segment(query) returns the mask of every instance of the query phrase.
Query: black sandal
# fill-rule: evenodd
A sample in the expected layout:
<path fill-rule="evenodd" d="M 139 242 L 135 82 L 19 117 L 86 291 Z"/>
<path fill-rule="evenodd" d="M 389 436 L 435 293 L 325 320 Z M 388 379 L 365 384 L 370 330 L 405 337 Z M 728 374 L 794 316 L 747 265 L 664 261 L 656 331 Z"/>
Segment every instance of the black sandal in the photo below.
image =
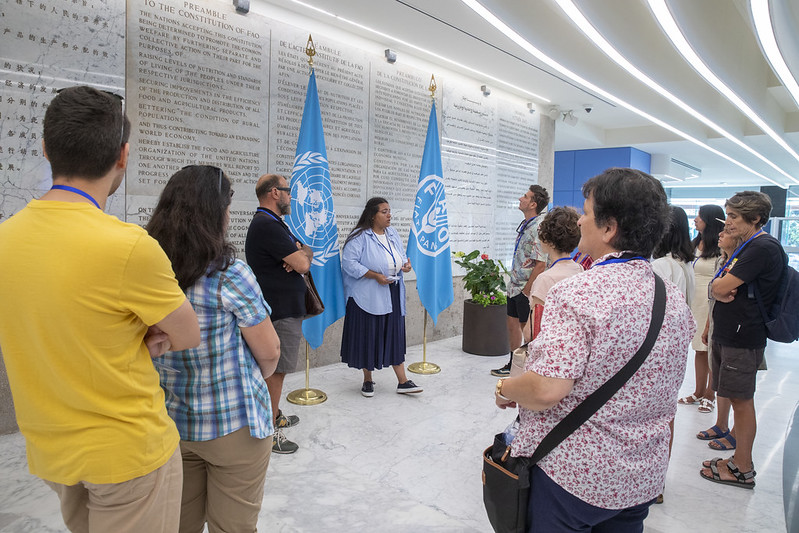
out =
<path fill-rule="evenodd" d="M 756 471 L 753 469 L 747 472 L 741 472 L 730 457 L 726 464 L 729 471 L 735 478 L 735 480 L 730 480 L 722 479 L 719 474 L 718 465 L 718 461 L 711 460 L 709 467 L 713 476 L 707 476 L 704 472 L 700 471 L 700 475 L 704 478 L 715 483 L 730 485 L 749 489 L 753 489 L 755 485 L 754 477 L 756 476 Z"/>

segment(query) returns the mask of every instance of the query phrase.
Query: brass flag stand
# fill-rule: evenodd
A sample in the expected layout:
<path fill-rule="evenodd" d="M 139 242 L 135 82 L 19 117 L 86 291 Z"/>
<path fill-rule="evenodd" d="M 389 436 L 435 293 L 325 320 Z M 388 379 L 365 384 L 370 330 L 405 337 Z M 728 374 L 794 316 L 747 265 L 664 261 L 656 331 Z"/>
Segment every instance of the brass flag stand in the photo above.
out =
<path fill-rule="evenodd" d="M 293 391 L 287 395 L 287 400 L 291 403 L 301 405 L 316 405 L 322 403 L 327 400 L 327 395 L 321 390 L 309 388 L 310 361 L 309 354 L 309 345 L 307 340 L 305 344 L 306 358 L 306 365 L 305 388 Z M 306 47 L 305 52 L 308 57 L 309 68 L 313 70 L 313 57 L 315 54 L 315 47 L 310 34 Z"/>
<path fill-rule="evenodd" d="M 439 373 L 441 370 L 440 366 L 426 361 L 426 330 L 428 313 L 425 309 L 424 316 L 423 341 L 423 361 L 410 364 L 407 369 L 410 371 L 419 374 L 432 374 Z"/>
<path fill-rule="evenodd" d="M 426 349 L 427 337 L 426 335 L 428 312 L 425 308 L 424 316 L 423 339 L 423 361 L 410 364 L 407 369 L 410 371 L 419 374 L 435 374 L 440 372 L 441 368 L 437 365 L 426 361 Z M 437 88 L 434 75 L 431 75 L 431 81 L 428 89 L 431 94 L 431 100 L 435 100 L 435 92 Z"/>
<path fill-rule="evenodd" d="M 309 388 L 310 359 L 309 358 L 309 345 L 306 340 L 306 369 L 305 388 L 293 391 L 287 395 L 287 400 L 291 403 L 301 405 L 316 405 L 322 403 L 327 400 L 327 395 L 321 390 Z"/>

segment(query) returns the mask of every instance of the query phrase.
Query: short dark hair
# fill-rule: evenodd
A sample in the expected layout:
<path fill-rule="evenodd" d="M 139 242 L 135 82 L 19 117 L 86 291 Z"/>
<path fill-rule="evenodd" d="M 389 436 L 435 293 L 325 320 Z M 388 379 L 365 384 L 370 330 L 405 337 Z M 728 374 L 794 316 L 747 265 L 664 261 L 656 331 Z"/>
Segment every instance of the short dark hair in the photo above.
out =
<path fill-rule="evenodd" d="M 579 215 L 575 209 L 571 207 L 556 207 L 549 211 L 539 225 L 538 232 L 541 241 L 545 242 L 559 252 L 563 253 L 570 252 L 576 248 L 579 242 L 581 236 L 580 229 L 577 223 Z"/>
<path fill-rule="evenodd" d="M 50 103 L 45 114 L 43 129 L 43 136 L 46 155 L 52 169 L 53 177 L 78 177 L 88 179 L 98 179 L 107 174 L 119 159 L 122 148 L 127 142 L 130 131 L 130 123 L 124 115 L 121 98 L 87 86 L 79 86 L 61 90 Z"/>
<path fill-rule="evenodd" d="M 379 197 L 373 197 L 368 200 L 356 225 L 344 243 L 345 245 L 352 239 L 361 233 L 366 229 L 371 228 L 379 206 L 384 203 L 388 204 L 389 202 L 385 198 Z"/>
<path fill-rule="evenodd" d="M 687 214 L 680 206 L 669 206 L 670 210 L 669 222 L 663 235 L 653 251 L 653 258 L 661 258 L 671 253 L 674 258 L 685 263 L 690 263 L 694 260 L 693 247 L 691 244 Z"/>
<path fill-rule="evenodd" d="M 283 176 L 275 174 L 270 174 L 263 176 L 266 178 L 262 181 L 258 182 L 255 189 L 256 196 L 259 200 L 268 194 L 271 190 L 276 188 L 281 185 L 281 179 L 285 179 Z"/>
<path fill-rule="evenodd" d="M 533 193 L 533 199 L 536 203 L 536 214 L 541 213 L 548 205 L 550 198 L 548 191 L 543 187 L 539 185 L 535 184 L 529 187 L 529 191 Z"/>
<path fill-rule="evenodd" d="M 226 239 L 227 217 L 226 209 L 231 203 L 231 183 L 227 176 L 217 167 L 206 165 L 194 165 L 185 167 L 174 174 L 163 189 L 151 218 L 145 229 L 157 240 L 171 261 L 174 272 L 181 288 L 185 291 L 206 273 L 226 270 L 235 260 L 235 249 Z"/>
<path fill-rule="evenodd" d="M 764 193 L 756 191 L 741 191 L 734 195 L 725 202 L 725 206 L 736 210 L 746 222 L 754 224 L 759 228 L 763 226 L 768 222 L 772 208 L 772 204 L 770 198 Z"/>
<path fill-rule="evenodd" d="M 617 250 L 630 251 L 645 257 L 650 257 L 655 246 L 660 240 L 668 221 L 669 209 L 665 192 L 660 182 L 647 173 L 631 168 L 611 168 L 585 182 L 582 191 L 585 198 L 592 197 L 595 222 L 599 225 L 606 224 L 612 219 L 617 223 L 617 233 L 610 245 Z"/>

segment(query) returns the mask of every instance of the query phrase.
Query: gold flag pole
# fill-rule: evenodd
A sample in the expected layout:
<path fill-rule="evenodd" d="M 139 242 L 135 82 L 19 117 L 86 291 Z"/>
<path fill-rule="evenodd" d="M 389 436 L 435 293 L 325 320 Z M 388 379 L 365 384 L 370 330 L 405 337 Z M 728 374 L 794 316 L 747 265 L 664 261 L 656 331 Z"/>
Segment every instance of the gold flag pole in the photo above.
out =
<path fill-rule="evenodd" d="M 307 340 L 305 344 L 306 360 L 305 388 L 293 391 L 287 395 L 287 400 L 291 403 L 302 405 L 316 405 L 322 403 L 327 400 L 327 395 L 323 391 L 316 389 L 311 389 L 309 386 L 310 362 L 309 353 L 309 345 Z M 309 68 L 313 69 L 313 57 L 316 53 L 314 44 L 310 34 L 307 42 L 305 52 L 308 57 Z"/>
<path fill-rule="evenodd" d="M 291 403 L 301 405 L 316 405 L 322 403 L 327 400 L 327 395 L 321 390 L 309 388 L 310 359 L 309 358 L 309 345 L 306 340 L 306 363 L 305 388 L 293 391 L 287 395 L 287 400 Z"/>
<path fill-rule="evenodd" d="M 427 338 L 426 334 L 428 313 L 425 308 L 424 315 L 423 338 L 423 361 L 410 364 L 408 368 L 409 371 L 420 374 L 432 374 L 439 373 L 441 370 L 440 366 L 426 361 L 426 348 Z M 431 75 L 431 81 L 428 89 L 431 94 L 431 100 L 434 101 L 437 87 L 435 80 L 434 75 Z"/>
<path fill-rule="evenodd" d="M 437 364 L 426 362 L 426 334 L 428 313 L 425 309 L 424 316 L 423 341 L 423 361 L 410 364 L 408 367 L 409 371 L 419 374 L 433 374 L 438 373 L 442 370 Z"/>

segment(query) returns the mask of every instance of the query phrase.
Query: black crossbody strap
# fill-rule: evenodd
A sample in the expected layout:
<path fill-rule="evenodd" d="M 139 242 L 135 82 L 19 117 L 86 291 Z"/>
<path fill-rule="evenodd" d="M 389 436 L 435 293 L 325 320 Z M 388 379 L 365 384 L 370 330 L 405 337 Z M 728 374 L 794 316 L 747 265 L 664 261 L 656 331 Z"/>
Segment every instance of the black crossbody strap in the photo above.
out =
<path fill-rule="evenodd" d="M 642 364 L 651 351 L 661 329 L 665 315 L 666 297 L 665 285 L 662 279 L 655 273 L 655 294 L 650 325 L 644 342 L 632 358 L 612 377 L 589 396 L 575 408 L 547 434 L 538 446 L 530 460 L 530 464 L 534 465 L 577 429 L 607 402 L 634 374 Z"/>

